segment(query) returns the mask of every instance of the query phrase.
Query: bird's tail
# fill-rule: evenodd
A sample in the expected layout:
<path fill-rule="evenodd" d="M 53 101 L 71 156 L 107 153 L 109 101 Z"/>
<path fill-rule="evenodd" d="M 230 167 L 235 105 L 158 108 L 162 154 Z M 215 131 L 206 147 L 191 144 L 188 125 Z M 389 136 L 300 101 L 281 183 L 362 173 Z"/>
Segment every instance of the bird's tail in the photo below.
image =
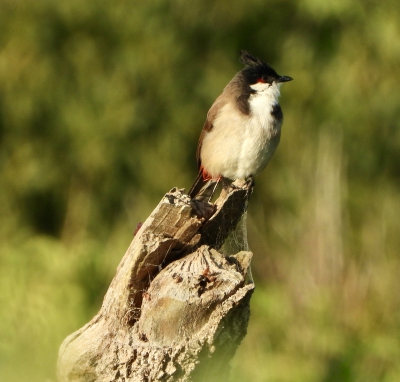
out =
<path fill-rule="evenodd" d="M 201 201 L 209 201 L 212 197 L 219 182 L 219 179 L 204 179 L 203 172 L 204 171 L 200 170 L 194 183 L 188 193 L 191 199 L 195 199 Z"/>

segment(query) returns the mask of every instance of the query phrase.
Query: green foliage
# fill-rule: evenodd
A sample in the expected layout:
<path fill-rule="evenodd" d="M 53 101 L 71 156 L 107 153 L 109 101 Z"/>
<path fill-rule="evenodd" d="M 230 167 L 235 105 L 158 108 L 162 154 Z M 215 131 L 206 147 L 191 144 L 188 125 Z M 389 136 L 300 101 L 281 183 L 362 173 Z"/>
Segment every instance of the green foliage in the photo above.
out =
<path fill-rule="evenodd" d="M 143 221 L 165 192 L 174 186 L 189 188 L 196 172 L 195 155 L 197 140 L 208 108 L 240 66 L 237 60 L 239 50 L 245 48 L 268 61 L 280 73 L 296 79 L 282 87 L 281 103 L 285 117 L 282 140 L 277 153 L 265 172 L 258 177 L 249 212 L 249 240 L 254 253 L 253 269 L 257 286 L 253 299 L 249 332 L 234 361 L 233 381 L 322 381 L 396 381 L 400 379 L 400 293 L 400 234 L 400 109 L 397 84 L 400 77 L 400 13 L 397 1 L 374 1 L 274 0 L 267 3 L 259 0 L 167 1 L 26 1 L 2 1 L 0 16 L 0 325 L 0 377 L 8 381 L 55 381 L 55 363 L 61 339 L 87 322 L 97 310 L 138 222 Z"/>

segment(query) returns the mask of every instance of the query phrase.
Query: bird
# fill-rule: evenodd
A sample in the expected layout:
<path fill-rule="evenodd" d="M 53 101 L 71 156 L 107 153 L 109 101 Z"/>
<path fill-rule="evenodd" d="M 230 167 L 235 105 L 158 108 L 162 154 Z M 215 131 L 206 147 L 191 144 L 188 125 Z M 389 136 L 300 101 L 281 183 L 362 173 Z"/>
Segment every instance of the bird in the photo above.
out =
<path fill-rule="evenodd" d="M 237 179 L 244 179 L 250 181 L 264 169 L 270 160 L 279 144 L 283 119 L 283 114 L 278 101 L 281 83 L 292 81 L 292 77 L 279 75 L 270 65 L 245 50 L 241 50 L 240 61 L 244 66 L 226 86 L 210 108 L 200 136 L 196 153 L 198 169 L 198 175 L 188 194 L 191 199 L 202 201 L 211 199 L 220 180 L 224 185 Z"/>

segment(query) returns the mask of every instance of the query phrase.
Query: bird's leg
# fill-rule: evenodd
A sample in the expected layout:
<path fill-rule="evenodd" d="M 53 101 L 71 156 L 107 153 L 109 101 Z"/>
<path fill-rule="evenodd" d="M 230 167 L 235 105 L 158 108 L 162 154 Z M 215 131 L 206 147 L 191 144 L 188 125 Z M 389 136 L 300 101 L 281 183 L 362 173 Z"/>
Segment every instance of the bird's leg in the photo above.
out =
<path fill-rule="evenodd" d="M 220 181 L 221 181 L 221 177 L 223 179 L 225 179 L 221 176 L 217 178 L 215 185 L 208 200 L 209 204 L 210 203 L 213 196 Z M 222 182 L 223 184 L 223 181 Z"/>

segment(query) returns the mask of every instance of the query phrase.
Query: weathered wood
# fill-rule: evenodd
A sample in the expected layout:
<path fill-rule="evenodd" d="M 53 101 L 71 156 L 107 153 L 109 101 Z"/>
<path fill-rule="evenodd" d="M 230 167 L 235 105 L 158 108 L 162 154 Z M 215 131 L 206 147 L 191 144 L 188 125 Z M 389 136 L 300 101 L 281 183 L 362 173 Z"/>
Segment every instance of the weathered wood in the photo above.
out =
<path fill-rule="evenodd" d="M 228 363 L 246 332 L 249 316 L 249 299 L 254 288 L 249 271 L 252 253 L 238 249 L 238 253 L 223 255 L 217 251 L 234 228 L 246 209 L 251 188 L 250 184 L 238 184 L 223 193 L 214 205 L 199 202 L 195 205 L 181 190 L 175 189 L 168 192 L 138 231 L 121 262 L 106 294 L 100 311 L 88 324 L 66 338 L 60 348 L 58 364 L 58 382 L 147 381 L 195 381 L 206 376 L 210 381 L 221 371 L 226 372 Z"/>

